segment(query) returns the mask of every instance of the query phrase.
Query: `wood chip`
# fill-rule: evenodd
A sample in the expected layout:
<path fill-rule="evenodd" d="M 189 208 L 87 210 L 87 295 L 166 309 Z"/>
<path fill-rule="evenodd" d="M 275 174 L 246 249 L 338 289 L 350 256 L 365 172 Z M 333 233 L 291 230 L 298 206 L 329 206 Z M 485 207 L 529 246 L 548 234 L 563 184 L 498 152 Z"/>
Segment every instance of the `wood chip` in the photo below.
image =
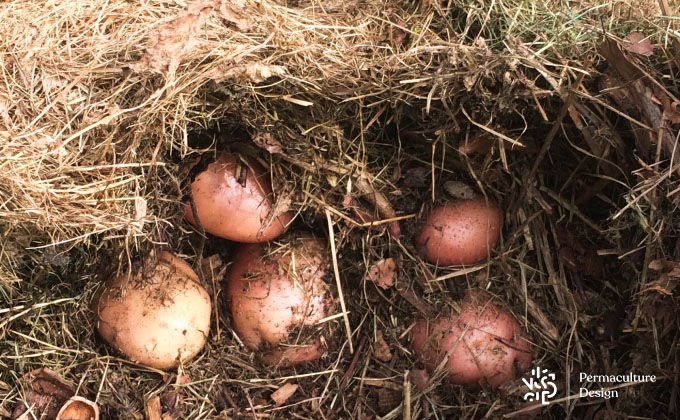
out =
<path fill-rule="evenodd" d="M 288 401 L 297 390 L 299 386 L 296 384 L 286 383 L 279 388 L 271 395 L 271 399 L 275 402 L 276 406 L 280 406 Z"/>
<path fill-rule="evenodd" d="M 163 420 L 160 399 L 157 395 L 145 401 L 145 415 L 147 420 Z"/>

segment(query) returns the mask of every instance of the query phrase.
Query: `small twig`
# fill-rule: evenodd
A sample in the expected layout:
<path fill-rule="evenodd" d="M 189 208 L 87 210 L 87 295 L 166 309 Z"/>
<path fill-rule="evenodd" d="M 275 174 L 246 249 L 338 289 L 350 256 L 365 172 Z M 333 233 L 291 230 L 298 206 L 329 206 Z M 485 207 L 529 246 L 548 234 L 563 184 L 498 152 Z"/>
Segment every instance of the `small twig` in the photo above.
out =
<path fill-rule="evenodd" d="M 403 388 L 404 401 L 403 402 L 403 420 L 411 420 L 411 391 L 409 378 L 408 376 L 409 372 L 407 369 L 404 373 Z"/>
<path fill-rule="evenodd" d="M 347 335 L 347 337 L 350 353 L 354 353 L 352 341 L 352 334 L 347 313 L 347 311 L 341 284 L 338 265 L 334 231 L 333 224 L 330 211 L 326 207 L 325 211 L 328 224 L 329 235 L 334 273 L 335 278 L 342 310 L 343 317 Z"/>
<path fill-rule="evenodd" d="M 403 298 L 419 311 L 426 317 L 429 318 L 434 315 L 434 311 L 431 306 L 418 297 L 414 292 L 410 290 L 402 289 L 397 288 L 397 291 L 400 295 Z"/>
<path fill-rule="evenodd" d="M 259 420 L 259 417 L 255 410 L 253 402 L 249 394 L 248 390 L 244 388 L 243 390 L 246 396 L 252 415 L 252 416 L 255 420 Z"/>
<path fill-rule="evenodd" d="M 230 393 L 225 389 L 223 388 L 219 391 L 222 396 L 226 401 L 233 409 L 238 410 L 239 408 L 238 406 L 233 399 L 233 398 Z"/>
<path fill-rule="evenodd" d="M 213 291 L 213 311 L 215 315 L 216 332 L 216 336 L 219 338 L 221 334 L 219 319 L 218 306 L 217 297 L 218 293 L 216 285 L 214 272 L 215 268 L 213 266 L 213 259 L 209 260 L 211 279 Z"/>
<path fill-rule="evenodd" d="M 587 225 L 597 232 L 603 234 L 602 229 L 594 222 L 580 211 L 577 207 L 566 200 L 553 191 L 548 188 L 542 185 L 539 190 L 545 193 L 563 207 L 578 217 Z"/>
<path fill-rule="evenodd" d="M 364 334 L 360 340 L 359 344 L 350 364 L 347 370 L 341 379 L 339 386 L 339 390 L 343 390 L 347 383 L 349 379 L 354 373 L 360 355 L 367 340 L 367 338 Z"/>
<path fill-rule="evenodd" d="M 200 280 L 203 282 L 205 278 L 203 271 L 202 263 L 206 237 L 206 234 L 199 217 L 197 207 L 193 195 L 193 193 L 190 186 L 189 191 L 189 199 L 192 212 L 195 221 L 201 235 L 197 257 L 196 264 Z"/>

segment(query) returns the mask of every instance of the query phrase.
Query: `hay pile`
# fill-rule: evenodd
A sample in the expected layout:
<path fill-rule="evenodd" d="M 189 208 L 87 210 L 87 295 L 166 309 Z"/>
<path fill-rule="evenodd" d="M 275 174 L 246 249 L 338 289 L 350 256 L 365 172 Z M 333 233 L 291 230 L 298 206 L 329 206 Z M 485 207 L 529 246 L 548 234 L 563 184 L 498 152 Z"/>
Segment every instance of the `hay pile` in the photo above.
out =
<path fill-rule="evenodd" d="M 404 373 L 418 365 L 408 350 L 408 328 L 425 305 L 442 308 L 469 286 L 485 287 L 506 301 L 523 321 L 535 346 L 537 364 L 557 373 L 559 396 L 572 395 L 566 381 L 580 372 L 657 374 L 659 382 L 623 387 L 618 399 L 600 402 L 570 398 L 542 410 L 546 418 L 618 418 L 621 413 L 657 418 L 676 418 L 678 389 L 677 232 L 677 109 L 680 36 L 677 6 L 664 1 L 624 2 L 422 1 L 292 2 L 284 5 L 270 0 L 199 0 L 180 2 L 93 1 L 9 1 L 0 7 L 0 260 L 0 416 L 7 416 L 25 394 L 19 377 L 35 367 L 48 366 L 80 385 L 81 393 L 98 400 L 105 418 L 142 418 L 145 397 L 174 395 L 177 403 L 167 410 L 176 418 L 399 418 L 405 412 L 416 418 L 499 417 L 521 410 L 525 391 L 520 380 L 500 391 L 472 391 L 436 382 L 425 390 L 411 389 L 410 405 L 403 404 Z M 253 155 L 272 168 L 278 195 L 299 213 L 296 227 L 328 235 L 327 213 L 332 221 L 353 335 L 353 347 L 346 340 L 322 361 L 294 372 L 264 372 L 230 334 L 227 307 L 217 308 L 221 326 L 203 355 L 175 374 L 161 376 L 125 362 L 95 336 L 87 305 L 104 274 L 127 269 L 153 249 L 176 248 L 195 264 L 212 253 L 230 256 L 230 243 L 202 240 L 181 218 L 193 158 L 232 149 Z M 445 270 L 424 264 L 412 250 L 411 238 L 424 204 L 445 197 L 447 181 L 463 180 L 504 205 L 506 221 L 502 242 L 491 262 L 463 270 Z M 358 226 L 347 197 L 360 199 L 364 207 L 384 219 L 403 216 L 401 240 Z M 362 280 L 369 266 L 388 256 L 398 261 L 399 290 L 382 291 Z M 278 408 L 269 401 L 269 393 L 287 380 L 301 385 L 296 396 Z M 390 363 L 374 358 L 378 330 L 394 353 Z"/>

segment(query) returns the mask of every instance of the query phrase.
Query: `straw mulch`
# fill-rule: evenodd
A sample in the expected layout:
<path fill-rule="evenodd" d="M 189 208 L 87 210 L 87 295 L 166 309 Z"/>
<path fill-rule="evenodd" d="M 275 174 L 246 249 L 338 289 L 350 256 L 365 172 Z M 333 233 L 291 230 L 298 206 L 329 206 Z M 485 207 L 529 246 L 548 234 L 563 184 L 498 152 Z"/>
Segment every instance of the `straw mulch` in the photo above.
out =
<path fill-rule="evenodd" d="M 98 401 L 103 418 L 142 419 L 147 399 L 159 395 L 167 418 L 337 419 L 404 418 L 624 418 L 677 419 L 680 366 L 678 355 L 678 169 L 680 10 L 672 1 L 554 2 L 433 0 L 329 2 L 251 0 L 135 1 L 15 1 L 0 4 L 0 361 L 0 419 L 27 398 L 22 374 L 39 367 L 50 367 L 78 386 L 78 394 Z M 131 364 L 96 336 L 89 302 L 103 279 L 132 268 L 150 253 L 171 248 L 196 267 L 214 253 L 226 262 L 208 287 L 217 296 L 234 244 L 211 237 L 205 239 L 182 219 L 193 165 L 224 149 L 249 154 L 271 169 L 278 201 L 298 214 L 292 228 L 334 239 L 352 341 L 339 316 L 332 350 L 321 360 L 293 370 L 265 370 L 231 333 L 229 308 L 219 300 L 208 346 L 197 358 L 174 372 L 162 373 Z M 469 389 L 434 380 L 422 390 L 410 382 L 407 372 L 422 368 L 410 350 L 408 333 L 416 317 L 451 306 L 471 287 L 485 288 L 505 302 L 523 324 L 533 344 L 535 365 L 556 372 L 559 402 L 524 413 L 526 388 L 520 378 L 498 389 Z M 427 265 L 414 250 L 412 239 L 424 209 L 448 195 L 456 180 L 464 182 L 500 203 L 506 216 L 502 239 L 489 261 L 461 270 Z M 578 372 L 598 374 L 634 373 L 657 376 L 657 383 L 627 384 L 615 399 L 578 398 Z M 383 291 L 365 278 L 370 267 L 386 257 L 395 260 L 397 286 Z M 396 238 L 382 226 L 370 230 L 357 219 L 357 205 L 379 220 L 401 218 L 402 237 Z M 286 382 L 300 385 L 295 394 L 277 407 L 269 397 Z"/>

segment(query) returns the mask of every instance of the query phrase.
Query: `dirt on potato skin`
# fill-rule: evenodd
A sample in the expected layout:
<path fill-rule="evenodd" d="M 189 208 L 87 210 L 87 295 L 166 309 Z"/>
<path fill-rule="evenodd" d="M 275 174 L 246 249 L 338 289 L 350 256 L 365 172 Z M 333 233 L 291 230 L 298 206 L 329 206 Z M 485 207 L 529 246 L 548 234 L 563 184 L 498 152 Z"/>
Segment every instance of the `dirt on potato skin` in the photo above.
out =
<path fill-rule="evenodd" d="M 297 364 L 294 359 L 300 357 L 300 362 L 314 360 L 324 353 L 327 340 L 322 344 L 318 337 L 306 330 L 319 329 L 316 325 L 318 321 L 332 314 L 337 306 L 332 294 L 333 289 L 326 281 L 330 274 L 330 256 L 327 248 L 321 241 L 310 234 L 288 234 L 278 242 L 281 246 L 252 245 L 242 244 L 230 268 L 226 286 L 226 299 L 230 305 L 234 328 L 251 350 L 266 353 L 261 357 L 265 364 L 276 364 L 277 357 L 287 359 L 285 365 Z M 301 349 L 275 350 L 284 344 L 302 345 Z"/>

